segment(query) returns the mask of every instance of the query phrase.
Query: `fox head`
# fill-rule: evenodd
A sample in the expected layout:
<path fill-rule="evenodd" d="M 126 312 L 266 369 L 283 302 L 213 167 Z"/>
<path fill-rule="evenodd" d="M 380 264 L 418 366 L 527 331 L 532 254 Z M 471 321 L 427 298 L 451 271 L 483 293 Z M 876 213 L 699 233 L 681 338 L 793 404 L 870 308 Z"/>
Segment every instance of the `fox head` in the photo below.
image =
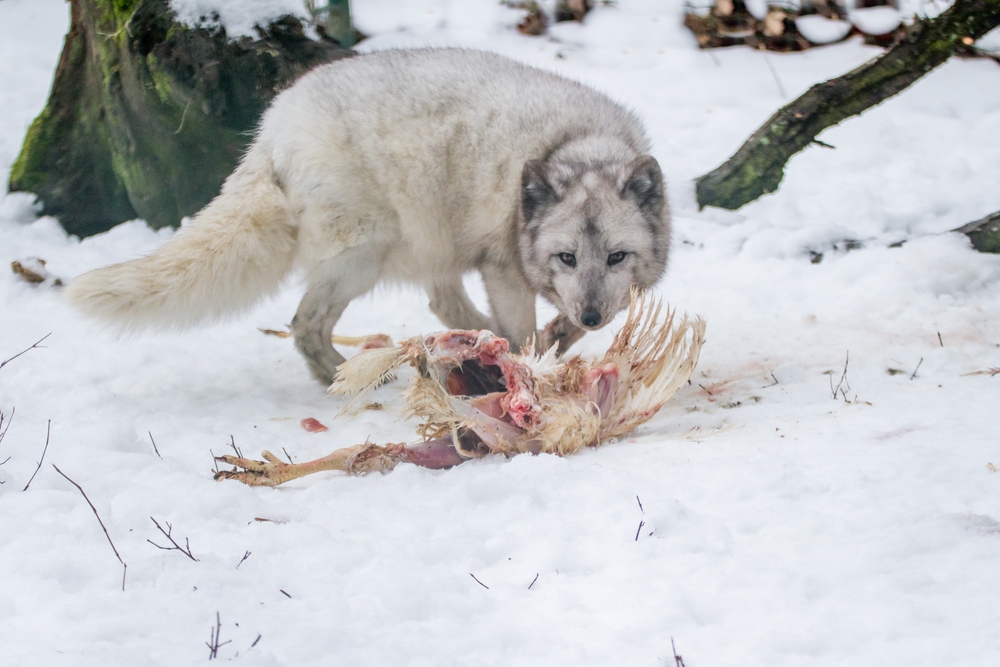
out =
<path fill-rule="evenodd" d="M 578 326 L 592 331 L 610 322 L 614 315 L 628 305 L 632 286 L 647 287 L 658 281 L 665 270 L 670 240 L 670 223 L 662 175 L 658 164 L 652 156 L 643 156 L 630 161 L 558 162 L 528 161 L 523 168 L 520 195 L 519 249 L 523 268 L 529 283 Z"/>

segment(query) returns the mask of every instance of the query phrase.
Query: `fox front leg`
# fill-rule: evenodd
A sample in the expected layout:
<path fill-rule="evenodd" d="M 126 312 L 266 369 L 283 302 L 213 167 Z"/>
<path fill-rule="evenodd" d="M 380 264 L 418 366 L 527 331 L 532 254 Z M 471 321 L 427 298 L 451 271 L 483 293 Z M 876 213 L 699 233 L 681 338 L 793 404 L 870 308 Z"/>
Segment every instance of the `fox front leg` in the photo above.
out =
<path fill-rule="evenodd" d="M 538 352 L 543 353 L 553 346 L 557 344 L 557 355 L 562 356 L 570 346 L 584 336 L 585 330 L 573 324 L 566 315 L 560 314 L 546 325 L 540 336 Z"/>

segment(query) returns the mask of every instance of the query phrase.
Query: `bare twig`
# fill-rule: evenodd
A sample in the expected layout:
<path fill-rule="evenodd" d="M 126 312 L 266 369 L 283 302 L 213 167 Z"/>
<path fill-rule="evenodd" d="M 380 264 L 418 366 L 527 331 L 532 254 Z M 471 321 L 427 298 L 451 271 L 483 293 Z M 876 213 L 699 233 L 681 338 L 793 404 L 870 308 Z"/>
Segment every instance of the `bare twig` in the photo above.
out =
<path fill-rule="evenodd" d="M 238 564 L 237 563 L 236 569 L 238 569 L 241 564 L 252 554 L 249 550 L 246 550 L 244 555 Z"/>
<path fill-rule="evenodd" d="M 172 525 L 168 522 L 164 521 L 168 530 L 164 530 L 162 526 L 152 517 L 149 517 L 160 532 L 170 541 L 173 546 L 162 546 L 147 539 L 147 542 L 160 549 L 165 550 L 176 550 L 182 553 L 188 557 L 193 561 L 198 562 L 199 559 L 195 558 L 191 551 L 188 538 L 185 538 L 185 547 L 183 548 L 176 542 L 172 536 Z"/>
<path fill-rule="evenodd" d="M 231 435 L 231 446 L 236 454 L 238 458 L 243 458 L 243 456 L 241 452 L 237 446 L 235 445 L 235 441 L 233 435 Z"/>
<path fill-rule="evenodd" d="M 6 365 L 15 359 L 21 356 L 31 350 L 36 348 L 46 339 L 51 335 L 51 331 L 50 333 L 44 336 L 35 343 L 28 348 L 13 356 L 1 362 L 0 363 L 0 368 Z"/>
<path fill-rule="evenodd" d="M 35 471 L 22 491 L 27 491 L 31 483 L 40 469 L 43 463 L 45 455 L 46 454 L 50 439 L 51 423 L 49 419 L 47 429 L 47 435 L 45 445 L 42 454 Z"/>
<path fill-rule="evenodd" d="M 484 588 L 488 590 L 489 590 L 489 587 L 475 577 L 475 575 L 471 573 L 469 573 L 472 578 L 480 585 Z"/>
<path fill-rule="evenodd" d="M 537 572 L 535 577 L 529 585 L 528 588 L 529 591 L 539 578 L 539 572 L 538 574 Z"/>
<path fill-rule="evenodd" d="M 830 382 L 834 400 L 836 400 L 839 393 L 843 393 L 844 400 L 847 401 L 847 396 L 846 391 L 851 388 L 848 381 L 846 388 L 841 389 L 847 380 L 847 376 L 849 361 L 849 351 L 847 351 L 845 358 L 845 366 L 841 377 L 835 389 L 832 385 L 832 374 L 830 377 Z"/>
<path fill-rule="evenodd" d="M 12 422 L 14 415 L 16 411 L 16 408 L 12 408 L 11 411 L 10 416 L 6 418 L 8 426 L 4 427 L 5 416 L 1 411 L 0 414 L 0 435 L 0 442 L 1 444 Z"/>
<path fill-rule="evenodd" d="M 162 457 L 159 452 L 156 444 L 151 432 L 148 431 L 149 436 L 153 446 L 154 450 L 158 457 L 162 460 Z"/>
<path fill-rule="evenodd" d="M 293 461 L 291 456 L 283 446 L 282 449 L 289 461 L 289 463 L 294 465 L 294 461 Z"/>
<path fill-rule="evenodd" d="M 939 341 L 940 347 L 944 348 L 943 340 L 940 332 L 937 332 L 937 337 Z"/>
<path fill-rule="evenodd" d="M 127 565 L 122 558 L 116 548 L 105 525 L 101 519 L 97 510 L 81 486 L 70 478 L 53 464 L 53 468 L 63 477 L 72 484 L 79 490 L 94 513 L 116 556 L 123 566 L 122 590 L 125 590 L 125 579 L 127 572 Z"/>
<path fill-rule="evenodd" d="M 0 411 L 0 442 L 1 444 L 12 422 L 13 417 L 15 413 L 15 408 L 11 409 L 10 417 L 8 418 Z M 0 466 L 4 465 L 12 458 L 9 456 L 0 463 Z M 6 483 L 2 480 L 0 480 L 0 485 Z M 6 417 L 6 428 L 4 425 L 5 419 Z"/>
<path fill-rule="evenodd" d="M 218 611 L 215 618 L 217 618 L 215 627 L 210 630 L 210 642 L 205 643 L 210 650 L 209 661 L 218 657 L 218 649 L 223 646 L 231 642 L 233 640 L 229 640 L 220 643 L 219 638 L 220 640 L 221 623 L 219 613 Z"/>
<path fill-rule="evenodd" d="M 263 636 L 260 634 L 259 633 L 257 637 L 251 645 L 250 648 L 254 648 L 257 644 L 261 638 Z"/>
<path fill-rule="evenodd" d="M 280 592 L 290 599 L 293 597 L 283 589 L 279 589 Z"/>
<path fill-rule="evenodd" d="M 762 49 L 761 52 L 768 67 L 777 85 L 780 94 L 783 99 L 787 99 L 787 95 L 777 72 L 769 58 L 766 51 Z"/>
<path fill-rule="evenodd" d="M 910 380 L 913 380 L 916 376 L 920 366 L 921 366 L 923 359 L 922 357 L 921 357 L 915 369 L 910 377 Z"/>
<path fill-rule="evenodd" d="M 639 536 L 642 528 L 645 524 L 645 522 L 644 521 L 640 521 L 635 537 L 635 541 L 637 542 Z"/>
<path fill-rule="evenodd" d="M 638 494 L 636 497 L 637 502 L 641 512 L 644 514 L 644 509 L 640 499 L 639 498 Z"/>
<path fill-rule="evenodd" d="M 677 654 L 675 646 L 673 637 L 671 637 L 671 645 L 674 658 L 675 662 L 675 667 L 686 667 L 681 655 Z"/>

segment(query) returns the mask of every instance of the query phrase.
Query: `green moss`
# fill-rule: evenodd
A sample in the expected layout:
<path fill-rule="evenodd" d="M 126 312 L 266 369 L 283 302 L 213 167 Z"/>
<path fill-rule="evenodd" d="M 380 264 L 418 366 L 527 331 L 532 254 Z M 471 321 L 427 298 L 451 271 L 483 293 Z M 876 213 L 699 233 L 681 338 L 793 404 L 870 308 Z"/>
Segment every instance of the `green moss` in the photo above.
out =
<path fill-rule="evenodd" d="M 45 130 L 52 128 L 50 109 L 46 108 L 31 124 L 27 132 L 21 151 L 12 166 L 9 181 L 20 189 L 33 189 L 31 175 L 34 171 L 32 159 L 37 156 L 46 154 L 53 138 L 52 133 Z"/>

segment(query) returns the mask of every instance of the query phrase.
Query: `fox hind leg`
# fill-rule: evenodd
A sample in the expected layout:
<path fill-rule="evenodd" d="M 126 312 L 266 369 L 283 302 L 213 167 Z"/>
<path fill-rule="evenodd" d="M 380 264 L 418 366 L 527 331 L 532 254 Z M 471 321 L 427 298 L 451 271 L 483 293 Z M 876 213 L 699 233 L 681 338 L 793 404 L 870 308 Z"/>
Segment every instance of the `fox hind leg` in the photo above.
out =
<path fill-rule="evenodd" d="M 334 349 L 331 340 L 333 328 L 351 300 L 370 291 L 379 281 L 384 254 L 379 248 L 370 246 L 359 246 L 349 249 L 332 259 L 324 261 L 316 270 L 310 272 L 309 286 L 299 306 L 291 325 L 296 347 L 305 359 L 312 375 L 319 381 L 328 385 L 332 383 L 338 366 L 345 361 L 344 357 Z"/>

